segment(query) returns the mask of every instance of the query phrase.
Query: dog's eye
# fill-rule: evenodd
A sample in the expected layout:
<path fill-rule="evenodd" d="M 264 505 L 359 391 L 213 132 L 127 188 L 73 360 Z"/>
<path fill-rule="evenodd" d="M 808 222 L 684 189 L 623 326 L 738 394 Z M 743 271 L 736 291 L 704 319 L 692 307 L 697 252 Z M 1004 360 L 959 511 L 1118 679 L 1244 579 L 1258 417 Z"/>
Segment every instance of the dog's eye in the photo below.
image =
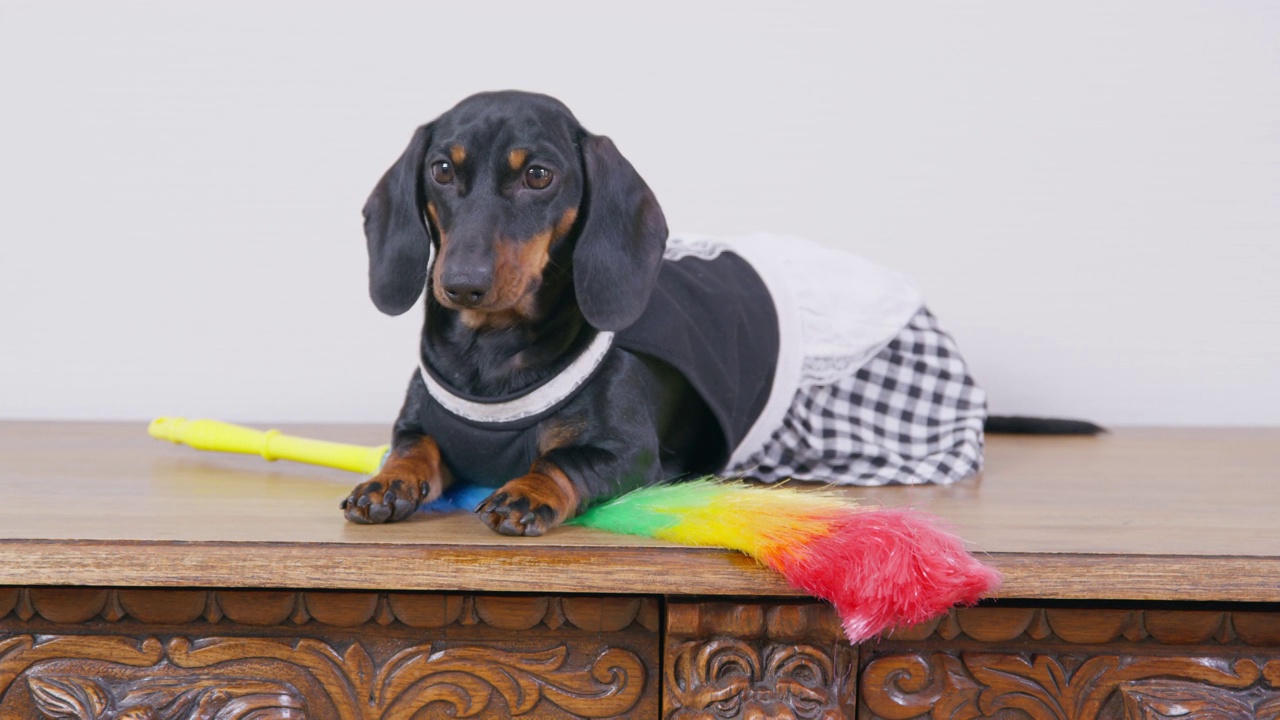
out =
<path fill-rule="evenodd" d="M 551 170 L 541 166 L 530 166 L 525 173 L 525 183 L 529 188 L 539 190 L 547 188 L 551 183 L 553 178 L 553 174 Z"/>
<path fill-rule="evenodd" d="M 452 182 L 454 178 L 454 169 L 452 164 L 447 161 L 436 161 L 431 166 L 431 174 L 433 179 L 440 184 L 448 184 Z"/>

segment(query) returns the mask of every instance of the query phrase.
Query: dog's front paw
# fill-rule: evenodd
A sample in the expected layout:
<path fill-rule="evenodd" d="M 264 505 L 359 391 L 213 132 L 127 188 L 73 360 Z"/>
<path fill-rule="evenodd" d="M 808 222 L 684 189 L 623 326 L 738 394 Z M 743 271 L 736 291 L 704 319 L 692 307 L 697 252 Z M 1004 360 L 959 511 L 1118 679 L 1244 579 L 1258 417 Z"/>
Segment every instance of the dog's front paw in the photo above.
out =
<path fill-rule="evenodd" d="M 384 477 L 385 473 L 377 476 L 355 487 L 348 497 L 341 502 L 340 507 L 348 521 L 364 524 L 384 523 L 402 520 L 415 512 L 426 493 L 422 483 Z"/>
<path fill-rule="evenodd" d="M 435 499 L 454 480 L 442 461 L 440 451 L 434 440 L 428 436 L 421 436 L 414 439 L 406 439 L 390 456 L 378 474 L 371 479 L 357 486 L 339 505 L 348 521 L 364 524 L 384 523 L 401 520 L 413 514 L 421 504 Z"/>
<path fill-rule="evenodd" d="M 524 536 L 539 536 L 573 516 L 578 503 L 578 493 L 561 473 L 559 478 L 537 472 L 532 472 L 507 483 L 487 498 L 476 510 L 482 521 L 495 531 L 503 535 Z"/>

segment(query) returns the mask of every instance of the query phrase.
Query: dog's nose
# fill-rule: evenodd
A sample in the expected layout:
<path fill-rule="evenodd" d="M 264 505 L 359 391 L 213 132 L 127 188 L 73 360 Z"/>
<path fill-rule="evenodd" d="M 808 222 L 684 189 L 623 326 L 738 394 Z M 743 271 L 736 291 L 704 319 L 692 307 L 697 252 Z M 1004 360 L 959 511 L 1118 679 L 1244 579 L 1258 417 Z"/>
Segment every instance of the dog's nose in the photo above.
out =
<path fill-rule="evenodd" d="M 444 284 L 444 291 L 449 300 L 461 306 L 468 307 L 473 307 L 481 303 L 490 288 L 490 284 L 477 279 L 460 278 L 455 281 Z"/>

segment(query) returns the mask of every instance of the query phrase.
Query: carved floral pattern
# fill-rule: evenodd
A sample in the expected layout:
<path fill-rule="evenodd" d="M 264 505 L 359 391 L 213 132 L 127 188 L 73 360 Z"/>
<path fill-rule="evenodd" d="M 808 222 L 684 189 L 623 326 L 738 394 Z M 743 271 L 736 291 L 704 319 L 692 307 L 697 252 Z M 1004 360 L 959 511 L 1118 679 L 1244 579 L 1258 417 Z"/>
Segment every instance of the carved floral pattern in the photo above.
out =
<path fill-rule="evenodd" d="M 443 716 L 466 717 L 526 714 L 544 702 L 577 717 L 614 717 L 634 707 L 645 689 L 646 668 L 634 651 L 605 647 L 584 665 L 572 661 L 565 644 L 542 651 L 508 651 L 485 646 L 409 647 L 378 664 L 358 640 L 342 647 L 315 639 L 246 638 L 223 637 L 134 641 L 129 638 L 60 636 L 48 639 L 27 636 L 7 638 L 0 645 L 0 689 L 10 688 L 19 677 L 25 677 L 33 703 L 46 718 L 61 720 L 280 720 L 305 717 L 356 720 L 411 717 L 430 705 Z"/>
<path fill-rule="evenodd" d="M 999 716 L 1008 713 L 1021 717 L 1067 720 L 1119 717 L 1148 720 L 1169 717 L 1239 718 L 1272 717 L 1277 706 L 1274 681 L 1280 660 L 1249 658 L 1136 656 L 1111 654 L 1077 654 L 1005 653 L 973 651 L 939 651 L 935 652 L 875 654 L 865 665 L 861 678 L 860 700 L 872 717 L 896 719 L 927 717 L 961 720 Z M 1249 713 L 1223 712 L 1228 708 L 1250 707 Z M 1118 692 L 1123 715 L 1119 715 L 1115 699 Z"/>
<path fill-rule="evenodd" d="M 480 596 L 460 594 L 66 588 L 0 589 L 0 716 L 68 720 L 355 720 L 436 717 L 609 717 L 653 711 L 654 689 L 643 656 L 657 644 L 658 600 L 617 597 Z M 824 720 L 853 716 L 855 684 L 862 718 L 943 718 L 1020 717 L 1061 719 L 1280 718 L 1280 612 L 1090 608 L 981 607 L 956 610 L 926 625 L 902 629 L 856 649 L 841 640 L 838 621 L 825 604 L 787 602 L 671 602 L 667 607 L 664 698 L 669 718 L 787 717 Z M 863 672 L 854 682 L 860 652 Z"/>
<path fill-rule="evenodd" d="M 668 651 L 668 703 L 672 709 L 668 718 L 684 720 L 749 717 L 790 717 L 808 720 L 834 720 L 842 717 L 849 664 L 846 654 L 805 644 L 755 643 L 725 637 L 712 640 L 686 642 Z"/>
<path fill-rule="evenodd" d="M 636 703 L 644 687 L 645 669 L 642 660 L 630 651 L 609 647 L 594 658 L 588 668 L 566 667 L 568 649 L 564 644 L 546 651 L 514 652 L 487 647 L 463 646 L 433 651 L 428 647 L 414 647 L 401 651 L 377 667 L 360 643 L 353 643 L 343 652 L 319 640 L 286 641 L 256 638 L 215 638 L 194 646 L 183 638 L 172 641 L 168 655 L 181 667 L 198 668 L 221 662 L 226 655 L 276 659 L 302 666 L 329 688 L 348 686 L 346 697 L 335 703 L 342 719 L 394 717 L 409 717 L 413 711 L 436 702 L 449 707 L 455 717 L 472 717 L 488 707 L 495 694 L 502 699 L 512 715 L 527 713 L 543 700 L 582 717 L 607 717 L 620 714 Z"/>
<path fill-rule="evenodd" d="M 926 717 L 954 720 L 993 717 L 1076 719 L 1244 718 L 1274 717 L 1280 669 L 1280 613 L 1214 609 L 1075 608 L 983 607 L 957 609 L 927 624 L 898 630 L 862 648 L 859 701 L 866 717 L 904 719 Z"/>
<path fill-rule="evenodd" d="M 1161 680 L 1124 684 L 1120 689 L 1127 718 L 1134 720 L 1216 720 L 1223 718 L 1255 718 L 1259 720 L 1274 720 L 1280 717 L 1280 693 L 1262 688 L 1254 688 L 1248 691 L 1206 691 L 1205 686 L 1195 683 Z"/>
<path fill-rule="evenodd" d="M 98 720 L 242 720 L 410 718 L 443 715 L 455 717 L 505 717 L 532 713 L 540 717 L 611 717 L 656 704 L 656 691 L 650 679 L 659 623 L 659 604 L 653 599 L 604 596 L 493 596 L 461 594 L 75 588 L 7 588 L 0 595 L 0 716 Z"/>
<path fill-rule="evenodd" d="M 164 717 L 198 720 L 287 720 L 307 717 L 304 702 L 292 688 L 281 684 L 249 678 L 185 679 L 166 678 L 142 680 L 128 687 L 121 688 L 99 679 L 74 675 L 30 674 L 27 679 L 31 694 L 37 708 L 48 720 L 159 720 Z"/>
<path fill-rule="evenodd" d="M 831 607 L 820 603 L 754 603 L 706 602 L 668 604 L 664 696 L 668 718 L 687 720 L 722 718 L 793 718 L 801 720 L 830 720 L 852 716 L 856 649 L 848 644 Z"/>

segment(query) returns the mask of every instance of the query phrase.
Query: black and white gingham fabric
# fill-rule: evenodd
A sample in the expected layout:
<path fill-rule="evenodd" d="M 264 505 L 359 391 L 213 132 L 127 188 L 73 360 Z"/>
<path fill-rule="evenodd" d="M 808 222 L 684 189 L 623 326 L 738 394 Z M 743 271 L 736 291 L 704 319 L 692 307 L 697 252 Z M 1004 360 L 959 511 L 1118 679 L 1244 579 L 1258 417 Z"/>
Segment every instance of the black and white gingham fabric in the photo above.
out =
<path fill-rule="evenodd" d="M 830 384 L 802 387 L 795 396 L 783 424 L 760 450 L 727 472 L 770 482 L 791 478 L 829 483 L 870 486 L 890 484 L 953 483 L 981 470 L 983 451 L 983 424 L 986 414 L 985 392 L 973 381 L 952 338 L 940 329 L 934 317 L 923 307 L 894 339 L 853 375 Z"/>

